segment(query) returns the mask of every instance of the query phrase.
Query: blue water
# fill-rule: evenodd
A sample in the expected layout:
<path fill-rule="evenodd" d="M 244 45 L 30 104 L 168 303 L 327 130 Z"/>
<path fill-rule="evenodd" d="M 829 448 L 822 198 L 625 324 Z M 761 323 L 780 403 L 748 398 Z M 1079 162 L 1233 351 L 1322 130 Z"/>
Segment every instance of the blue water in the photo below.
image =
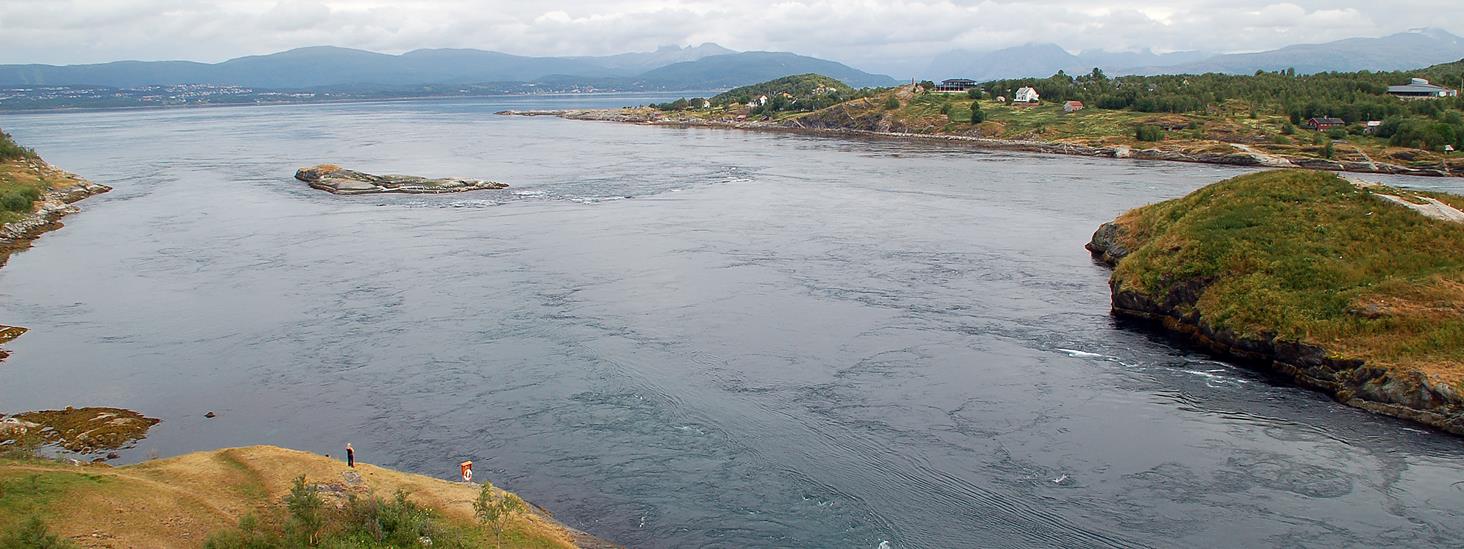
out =
<path fill-rule="evenodd" d="M 957 146 L 494 116 L 499 109 L 643 104 L 657 97 L 495 99 L 4 116 L 0 125 L 59 165 L 114 187 L 0 270 L 0 322 L 30 327 L 0 369 L 0 411 L 91 405 L 124 406 L 164 420 L 122 462 L 224 446 L 274 444 L 335 455 L 350 441 L 361 460 L 451 479 L 462 458 L 477 462 L 479 476 L 514 490 L 573 526 L 636 547 L 892 547 L 1453 546 L 1464 544 L 1464 448 L 1459 439 L 1354 409 L 1195 352 L 1108 315 L 1107 271 L 1081 248 L 1097 225 L 1132 207 L 1176 196 L 1245 170 L 1226 167 L 984 152 Z M 295 167 L 328 161 L 364 171 L 483 178 L 509 182 L 511 189 L 459 195 L 337 197 L 292 180 Z M 1454 180 L 1393 180 L 1458 191 Z"/>

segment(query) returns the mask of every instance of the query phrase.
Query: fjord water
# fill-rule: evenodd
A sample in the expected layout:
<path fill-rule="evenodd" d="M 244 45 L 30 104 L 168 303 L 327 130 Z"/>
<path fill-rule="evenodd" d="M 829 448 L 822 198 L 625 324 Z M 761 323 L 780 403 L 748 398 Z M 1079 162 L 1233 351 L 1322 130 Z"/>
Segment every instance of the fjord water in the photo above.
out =
<path fill-rule="evenodd" d="M 1243 170 L 1209 166 L 994 153 L 940 145 L 494 116 L 496 109 L 635 104 L 644 97 L 451 101 L 4 116 L 0 125 L 59 165 L 115 187 L 0 270 L 0 321 L 30 327 L 0 371 L 0 411 L 84 405 L 123 406 L 164 420 L 123 462 L 223 446 L 273 444 L 335 455 L 350 441 L 361 460 L 450 479 L 461 459 L 574 526 L 635 547 L 836 547 L 1151 546 L 1458 546 L 1464 538 L 1464 446 L 1460 439 L 1363 412 L 1197 353 L 1108 315 L 1107 271 L 1081 248 L 1095 227 L 1128 208 L 1180 195 Z M 296 166 L 329 161 L 364 171 L 492 178 L 513 184 L 509 190 L 445 196 L 330 196 L 290 179 Z M 1451 189 L 1450 180 L 1405 182 Z"/>

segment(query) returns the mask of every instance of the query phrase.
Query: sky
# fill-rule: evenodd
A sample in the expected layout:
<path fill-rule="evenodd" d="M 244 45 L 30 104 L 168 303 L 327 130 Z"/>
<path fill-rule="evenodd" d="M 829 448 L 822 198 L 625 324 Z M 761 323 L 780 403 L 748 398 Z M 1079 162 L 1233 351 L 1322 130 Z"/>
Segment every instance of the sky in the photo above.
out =
<path fill-rule="evenodd" d="M 188 60 L 209 62 L 306 46 L 330 45 L 396 53 L 422 48 L 477 48 L 526 55 L 599 55 L 714 42 L 736 50 L 790 51 L 845 62 L 862 69 L 901 75 L 923 67 L 937 54 L 954 49 L 983 50 L 1049 41 L 1075 52 L 1087 49 L 1240 52 L 1360 36 L 1380 36 L 1419 27 L 1436 27 L 1464 36 L 1464 2 L 1457 0 L 1289 0 L 1129 0 L 925 1 L 879 0 L 817 1 L 538 0 L 533 2 L 477 0 L 0 0 L 0 63 L 80 64 L 121 60 Z"/>

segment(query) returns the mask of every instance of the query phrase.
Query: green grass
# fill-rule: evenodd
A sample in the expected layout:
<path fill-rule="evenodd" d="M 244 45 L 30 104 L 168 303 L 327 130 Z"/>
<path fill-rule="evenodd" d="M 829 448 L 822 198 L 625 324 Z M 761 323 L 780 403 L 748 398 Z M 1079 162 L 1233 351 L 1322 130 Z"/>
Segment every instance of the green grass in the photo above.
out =
<path fill-rule="evenodd" d="M 104 484 L 107 478 L 81 473 L 55 472 L 36 472 L 22 475 L 0 478 L 0 531 L 18 527 L 31 517 L 42 516 L 49 514 L 51 506 L 76 487 Z"/>
<path fill-rule="evenodd" d="M 1275 334 L 1279 339 L 1314 343 L 1338 355 L 1364 359 L 1375 365 L 1422 370 L 1453 383 L 1464 378 L 1464 225 L 1434 220 L 1380 199 L 1332 174 L 1306 171 L 1272 171 L 1238 177 L 1211 185 L 1185 197 L 1137 209 L 1119 218 L 1133 253 L 1118 264 L 1113 279 L 1124 289 L 1136 290 L 1162 303 L 1175 289 L 1195 284 L 1204 287 L 1197 300 L 1180 308 L 1199 314 L 1204 324 L 1254 338 Z M 1459 196 L 1435 195 L 1447 202 L 1464 202 Z"/>

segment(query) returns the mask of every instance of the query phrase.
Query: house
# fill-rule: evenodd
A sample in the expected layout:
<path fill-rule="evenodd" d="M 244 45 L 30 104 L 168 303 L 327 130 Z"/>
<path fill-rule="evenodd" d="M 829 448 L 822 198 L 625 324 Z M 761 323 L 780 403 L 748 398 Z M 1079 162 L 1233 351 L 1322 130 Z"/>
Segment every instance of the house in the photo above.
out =
<path fill-rule="evenodd" d="M 960 93 L 976 87 L 977 83 L 973 80 L 967 79 L 946 79 L 936 86 L 934 91 L 941 93 Z"/>
<path fill-rule="evenodd" d="M 1070 113 L 1085 109 L 1084 103 L 1080 101 L 1066 101 L 1064 104 L 1063 109 L 1065 113 Z"/>
<path fill-rule="evenodd" d="M 1370 135 L 1374 134 L 1378 131 L 1382 124 L 1383 121 L 1371 120 L 1364 123 L 1364 133 Z"/>
<path fill-rule="evenodd" d="M 1040 102 L 1040 97 L 1037 91 L 1030 87 L 1022 87 L 1016 91 L 1013 101 L 1014 103 L 1023 104 L 1034 104 Z"/>
<path fill-rule="evenodd" d="M 1322 131 L 1334 128 L 1345 126 L 1345 122 L 1341 119 L 1332 117 L 1316 117 L 1308 119 L 1305 123 L 1305 127 L 1318 131 Z"/>
<path fill-rule="evenodd" d="M 1428 80 L 1420 78 L 1411 78 L 1409 84 L 1393 86 L 1389 86 L 1387 93 L 1405 100 L 1426 99 L 1445 97 L 1455 97 L 1459 94 L 1457 90 L 1431 84 Z"/>

